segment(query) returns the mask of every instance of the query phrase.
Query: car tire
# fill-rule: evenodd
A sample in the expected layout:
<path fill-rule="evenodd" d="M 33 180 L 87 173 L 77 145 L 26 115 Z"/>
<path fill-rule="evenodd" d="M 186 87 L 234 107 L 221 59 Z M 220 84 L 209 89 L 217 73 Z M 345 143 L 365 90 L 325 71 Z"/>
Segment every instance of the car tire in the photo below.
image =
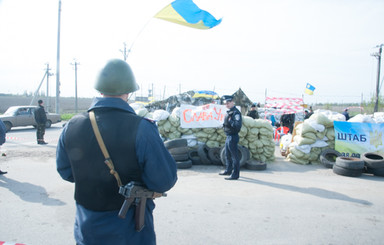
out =
<path fill-rule="evenodd" d="M 189 157 L 187 153 L 185 154 L 171 154 L 171 155 L 177 163 L 178 160 L 179 161 L 184 161 L 189 160 Z"/>
<path fill-rule="evenodd" d="M 358 177 L 362 175 L 363 169 L 349 169 L 341 167 L 336 164 L 333 167 L 333 172 L 336 174 L 344 176 L 353 177 Z"/>
<path fill-rule="evenodd" d="M 49 120 L 47 120 L 45 124 L 46 129 L 47 128 L 50 128 L 52 124 L 53 123 Z"/>
<path fill-rule="evenodd" d="M 266 170 L 267 166 L 267 164 L 260 161 L 254 160 L 255 159 L 251 159 L 247 161 L 246 160 L 245 168 L 251 170 L 258 170 L 256 171 Z"/>
<path fill-rule="evenodd" d="M 361 158 L 364 162 L 365 162 L 366 166 L 372 169 L 379 168 L 384 168 L 384 156 L 381 154 L 369 152 L 366 152 L 365 154 L 364 152 Z"/>
<path fill-rule="evenodd" d="M 206 165 L 210 165 L 212 163 L 208 156 L 209 148 L 206 144 L 204 144 L 199 146 L 197 151 L 202 163 Z"/>
<path fill-rule="evenodd" d="M 190 149 L 186 146 L 182 146 L 182 147 L 171 148 L 167 150 L 172 154 L 170 155 L 174 154 L 178 155 L 183 154 L 188 154 L 189 150 Z"/>
<path fill-rule="evenodd" d="M 377 176 L 384 177 L 384 167 L 382 168 L 373 168 L 367 167 L 367 172 L 373 174 L 375 176 Z"/>
<path fill-rule="evenodd" d="M 192 167 L 192 162 L 191 160 L 188 160 L 184 161 L 177 161 L 176 163 L 177 169 L 187 169 Z"/>
<path fill-rule="evenodd" d="M 238 147 L 238 151 L 240 158 L 240 167 L 243 167 L 248 159 L 245 158 L 247 157 L 243 155 L 243 151 L 244 152 L 241 147 L 243 147 L 239 145 Z M 221 159 L 223 165 L 226 166 L 225 149 L 225 148 L 224 146 L 221 150 L 221 151 L 220 155 Z"/>
<path fill-rule="evenodd" d="M 323 150 L 320 155 L 320 162 L 327 168 L 332 168 L 336 160 L 336 158 L 341 156 L 341 153 L 333 149 L 328 148 Z"/>
<path fill-rule="evenodd" d="M 11 130 L 12 126 L 13 125 L 9 122 L 8 121 L 4 122 L 4 123 L 6 130 L 6 132 L 9 132 Z"/>
<path fill-rule="evenodd" d="M 187 139 L 178 138 L 178 139 L 169 140 L 164 142 L 165 147 L 168 149 L 180 147 L 184 147 L 187 146 Z"/>
<path fill-rule="evenodd" d="M 221 148 L 219 147 L 213 147 L 208 150 L 208 156 L 212 163 L 216 165 L 222 165 L 221 157 L 220 156 L 220 152 Z"/>
<path fill-rule="evenodd" d="M 240 145 L 239 147 L 241 148 L 244 163 L 244 166 L 249 159 L 250 161 L 250 152 L 248 148 L 244 146 Z"/>
<path fill-rule="evenodd" d="M 188 155 L 190 160 L 191 160 L 193 165 L 202 165 L 202 162 L 198 154 L 197 150 L 191 150 L 193 151 L 189 151 Z"/>
<path fill-rule="evenodd" d="M 335 162 L 334 167 L 336 164 L 339 168 L 340 167 L 347 169 L 356 170 L 362 170 L 364 167 L 365 162 L 360 159 L 361 158 L 347 157 L 337 157 Z"/>

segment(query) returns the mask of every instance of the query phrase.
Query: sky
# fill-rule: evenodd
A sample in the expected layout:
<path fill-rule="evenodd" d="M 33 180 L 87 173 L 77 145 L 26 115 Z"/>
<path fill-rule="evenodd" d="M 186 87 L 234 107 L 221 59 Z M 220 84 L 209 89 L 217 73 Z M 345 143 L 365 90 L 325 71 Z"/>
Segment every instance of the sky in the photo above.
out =
<path fill-rule="evenodd" d="M 155 14 L 172 1 L 161 0 L 111 0 L 107 1 L 93 0 L 62 0 L 60 34 L 60 96 L 70 97 L 75 95 L 75 71 L 73 63 L 77 61 L 77 97 L 94 97 L 99 95 L 93 87 L 99 72 L 109 59 L 123 58 L 124 42 L 130 51 L 127 59 L 141 88 L 135 96 L 146 96 L 153 87 L 155 98 L 160 99 L 191 90 L 213 90 L 221 96 L 233 93 L 241 88 L 252 101 L 264 103 L 265 97 L 303 97 L 305 103 L 358 103 L 362 100 L 368 100 L 375 95 L 378 65 L 378 59 L 371 55 L 380 51 L 376 46 L 384 43 L 384 0 L 194 0 L 196 5 L 222 20 L 221 24 L 209 30 L 195 29 L 154 18 Z M 47 64 L 52 68 L 48 88 L 50 96 L 56 96 L 56 81 L 58 22 L 58 0 L 0 0 L 0 93 L 22 94 L 36 91 L 43 78 Z M 304 92 L 307 82 L 315 87 L 314 95 L 308 95 Z M 41 89 L 45 93 L 47 86 L 45 79 Z M 383 70 L 379 81 L 383 80 Z"/>

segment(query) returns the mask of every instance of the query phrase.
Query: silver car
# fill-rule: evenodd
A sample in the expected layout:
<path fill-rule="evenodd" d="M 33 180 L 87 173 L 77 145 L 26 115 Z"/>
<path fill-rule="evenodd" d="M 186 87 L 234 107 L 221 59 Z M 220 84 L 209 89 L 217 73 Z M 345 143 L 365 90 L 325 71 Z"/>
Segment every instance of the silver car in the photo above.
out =
<path fill-rule="evenodd" d="M 2 115 L 0 115 L 0 119 L 2 120 L 6 127 L 7 132 L 13 127 L 28 126 L 32 126 L 36 127 L 36 122 L 34 117 L 34 113 L 36 109 L 37 111 L 38 106 L 13 106 L 8 108 L 6 112 Z M 58 114 L 54 113 L 50 113 L 46 112 L 47 116 L 46 128 L 52 127 L 50 126 L 61 121 L 61 116 Z"/>

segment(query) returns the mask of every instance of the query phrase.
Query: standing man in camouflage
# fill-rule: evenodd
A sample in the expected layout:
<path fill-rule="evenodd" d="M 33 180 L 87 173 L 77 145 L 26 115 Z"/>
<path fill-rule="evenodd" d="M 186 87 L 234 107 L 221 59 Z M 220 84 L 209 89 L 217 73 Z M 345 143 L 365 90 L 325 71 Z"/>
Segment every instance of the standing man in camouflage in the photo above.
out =
<path fill-rule="evenodd" d="M 43 105 L 43 101 L 42 100 L 38 100 L 38 105 L 40 106 L 36 110 L 34 114 L 35 120 L 37 124 L 37 130 L 36 134 L 37 138 L 37 144 L 41 144 L 43 145 L 48 143 L 44 141 L 44 139 L 45 131 L 47 119 L 46 113 Z"/>
<path fill-rule="evenodd" d="M 240 111 L 236 108 L 233 100 L 233 96 L 225 95 L 227 96 L 223 96 L 227 109 L 229 109 L 225 117 L 223 127 L 224 127 L 224 131 L 227 137 L 226 139 L 225 146 L 226 168 L 224 172 L 218 173 L 221 175 L 227 175 L 230 176 L 224 179 L 228 180 L 236 180 L 239 178 L 240 166 L 240 160 L 238 152 L 238 147 L 239 137 L 238 133 L 240 132 L 242 125 L 242 117 Z"/>

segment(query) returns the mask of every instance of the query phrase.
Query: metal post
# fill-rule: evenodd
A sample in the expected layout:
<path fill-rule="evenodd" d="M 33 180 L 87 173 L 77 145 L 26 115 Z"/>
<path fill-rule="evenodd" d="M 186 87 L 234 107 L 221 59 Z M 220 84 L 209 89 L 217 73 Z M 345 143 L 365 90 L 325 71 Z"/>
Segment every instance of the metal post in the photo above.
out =
<path fill-rule="evenodd" d="M 71 65 L 74 65 L 75 73 L 75 112 L 78 113 L 78 103 L 77 88 L 77 67 L 79 64 L 76 60 L 75 58 L 72 64 L 71 62 Z"/>
<path fill-rule="evenodd" d="M 380 76 L 381 60 L 382 46 L 384 46 L 384 44 L 380 44 L 382 45 L 375 46 L 379 48 L 379 52 L 371 55 L 374 56 L 378 59 L 378 69 L 376 85 L 376 96 L 375 101 L 374 112 L 378 112 L 379 99 L 380 85 Z"/>
<path fill-rule="evenodd" d="M 46 71 L 47 75 L 46 94 L 46 110 L 49 111 L 50 111 L 49 109 L 50 105 L 49 98 L 49 80 L 50 72 L 49 74 L 50 67 L 49 69 L 49 65 L 47 62 L 47 69 Z"/>
<path fill-rule="evenodd" d="M 58 26 L 57 45 L 57 58 L 56 77 L 56 113 L 60 114 L 60 107 L 59 103 L 60 95 L 60 29 L 61 11 L 61 0 L 59 0 L 58 15 Z"/>
<path fill-rule="evenodd" d="M 78 113 L 78 103 L 77 88 L 77 62 L 75 62 L 75 113 Z"/>
<path fill-rule="evenodd" d="M 123 45 L 124 43 L 124 50 L 119 49 L 121 50 L 119 51 L 123 53 L 123 55 L 124 61 L 128 60 L 127 59 L 128 54 L 127 53 L 126 43 L 124 41 Z"/>

